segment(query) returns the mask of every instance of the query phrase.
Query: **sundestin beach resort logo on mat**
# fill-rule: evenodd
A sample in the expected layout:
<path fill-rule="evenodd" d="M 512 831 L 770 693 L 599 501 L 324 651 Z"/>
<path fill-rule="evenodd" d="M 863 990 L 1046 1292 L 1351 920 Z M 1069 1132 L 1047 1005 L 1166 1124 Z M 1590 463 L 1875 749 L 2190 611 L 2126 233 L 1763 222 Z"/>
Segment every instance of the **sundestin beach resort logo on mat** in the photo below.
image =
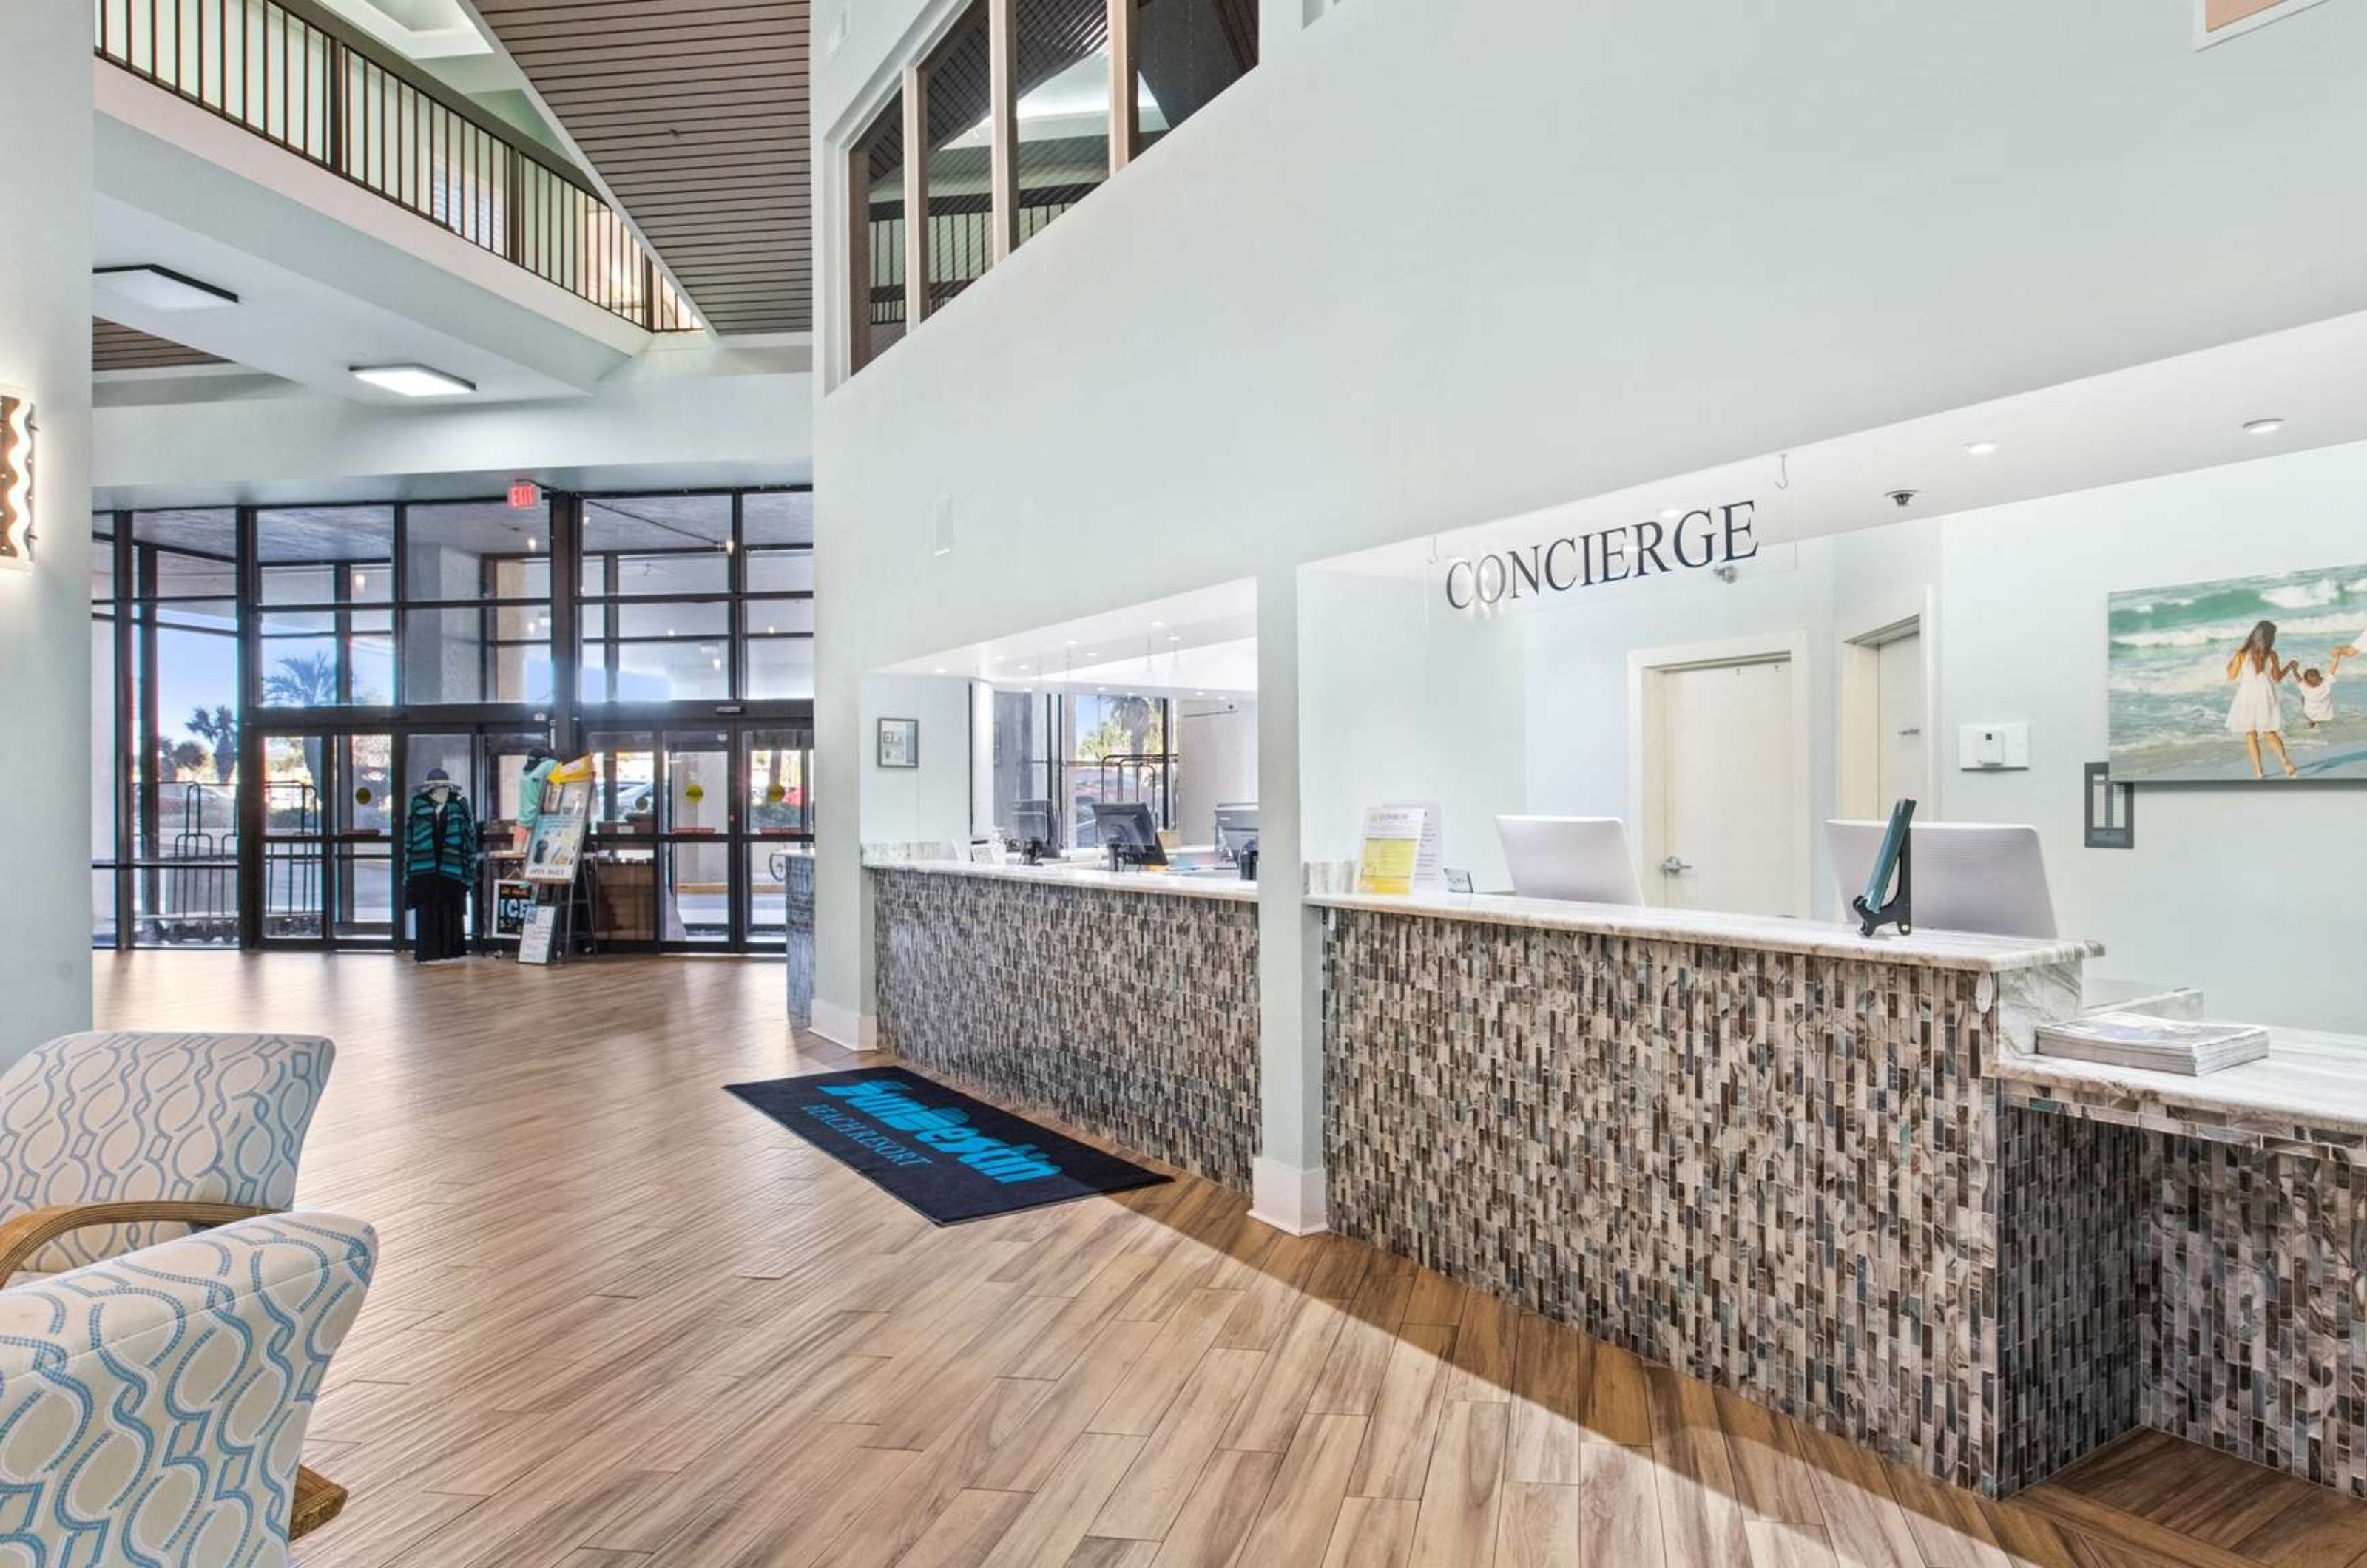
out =
<path fill-rule="evenodd" d="M 1161 1176 L 902 1069 L 889 1067 L 730 1086 L 729 1091 L 942 1224 L 1161 1182 Z"/>
<path fill-rule="evenodd" d="M 966 1111 L 952 1105 L 931 1107 L 878 1081 L 825 1086 L 821 1092 L 841 1102 L 837 1105 L 810 1105 L 803 1111 L 900 1167 L 931 1164 L 929 1156 L 901 1145 L 878 1128 L 890 1129 L 1005 1186 L 1059 1176 L 1060 1167 L 1041 1157 L 1041 1151 L 1031 1144 L 1014 1145 L 976 1130 Z"/>

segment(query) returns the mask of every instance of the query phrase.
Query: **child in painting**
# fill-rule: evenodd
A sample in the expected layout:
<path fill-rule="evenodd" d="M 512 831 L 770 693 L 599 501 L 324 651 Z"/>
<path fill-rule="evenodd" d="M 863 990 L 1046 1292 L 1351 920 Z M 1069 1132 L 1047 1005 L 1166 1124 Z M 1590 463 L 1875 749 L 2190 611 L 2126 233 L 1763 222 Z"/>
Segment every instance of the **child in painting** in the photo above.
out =
<path fill-rule="evenodd" d="M 2288 778 L 2297 773 L 2287 753 L 2282 738 L 2280 682 L 2298 667 L 2281 660 L 2274 649 L 2276 624 L 2265 619 L 2259 622 L 2227 663 L 2226 678 L 2237 686 L 2225 723 L 2228 731 L 2245 736 L 2256 780 L 2264 777 L 2260 739 L 2265 734 Z"/>
<path fill-rule="evenodd" d="M 2333 698 L 2334 689 L 2342 663 L 2356 651 L 2355 645 L 2347 645 L 2331 652 L 2327 668 L 2322 671 L 2315 666 L 2301 672 L 2301 680 L 2304 715 L 2313 729 L 2334 718 Z"/>

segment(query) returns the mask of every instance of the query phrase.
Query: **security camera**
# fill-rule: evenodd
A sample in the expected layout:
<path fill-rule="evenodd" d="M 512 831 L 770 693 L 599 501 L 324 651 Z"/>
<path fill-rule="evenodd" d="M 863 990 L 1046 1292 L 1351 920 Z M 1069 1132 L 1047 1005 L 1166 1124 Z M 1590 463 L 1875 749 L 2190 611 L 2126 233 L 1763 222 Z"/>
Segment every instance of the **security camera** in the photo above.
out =
<path fill-rule="evenodd" d="M 1910 489 L 1897 489 L 1886 492 L 1888 499 L 1897 507 L 1901 509 L 1908 507 L 1916 498 L 1918 492 Z"/>

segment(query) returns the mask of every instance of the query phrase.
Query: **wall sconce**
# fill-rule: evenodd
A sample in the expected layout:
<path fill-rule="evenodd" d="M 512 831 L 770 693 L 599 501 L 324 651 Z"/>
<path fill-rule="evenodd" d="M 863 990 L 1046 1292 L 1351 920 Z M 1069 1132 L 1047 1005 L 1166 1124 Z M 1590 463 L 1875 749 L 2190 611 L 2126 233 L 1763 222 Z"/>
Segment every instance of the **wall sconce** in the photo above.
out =
<path fill-rule="evenodd" d="M 29 570 L 33 558 L 34 412 L 30 395 L 15 389 L 0 386 L 0 569 Z"/>

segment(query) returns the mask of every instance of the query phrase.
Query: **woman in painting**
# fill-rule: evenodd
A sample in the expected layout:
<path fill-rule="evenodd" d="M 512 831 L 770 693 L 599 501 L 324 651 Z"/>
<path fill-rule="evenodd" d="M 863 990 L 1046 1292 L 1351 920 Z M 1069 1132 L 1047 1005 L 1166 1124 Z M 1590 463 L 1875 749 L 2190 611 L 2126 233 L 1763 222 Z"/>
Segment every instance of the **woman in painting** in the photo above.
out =
<path fill-rule="evenodd" d="M 2227 663 L 2227 679 L 2237 686 L 2225 724 L 2229 732 L 2245 736 L 2256 780 L 2264 777 L 2260 739 L 2265 734 L 2288 778 L 2296 772 L 2286 751 L 2282 732 L 2281 682 L 2295 667 L 2281 660 L 2275 651 L 2276 625 L 2270 620 L 2259 621 Z"/>

